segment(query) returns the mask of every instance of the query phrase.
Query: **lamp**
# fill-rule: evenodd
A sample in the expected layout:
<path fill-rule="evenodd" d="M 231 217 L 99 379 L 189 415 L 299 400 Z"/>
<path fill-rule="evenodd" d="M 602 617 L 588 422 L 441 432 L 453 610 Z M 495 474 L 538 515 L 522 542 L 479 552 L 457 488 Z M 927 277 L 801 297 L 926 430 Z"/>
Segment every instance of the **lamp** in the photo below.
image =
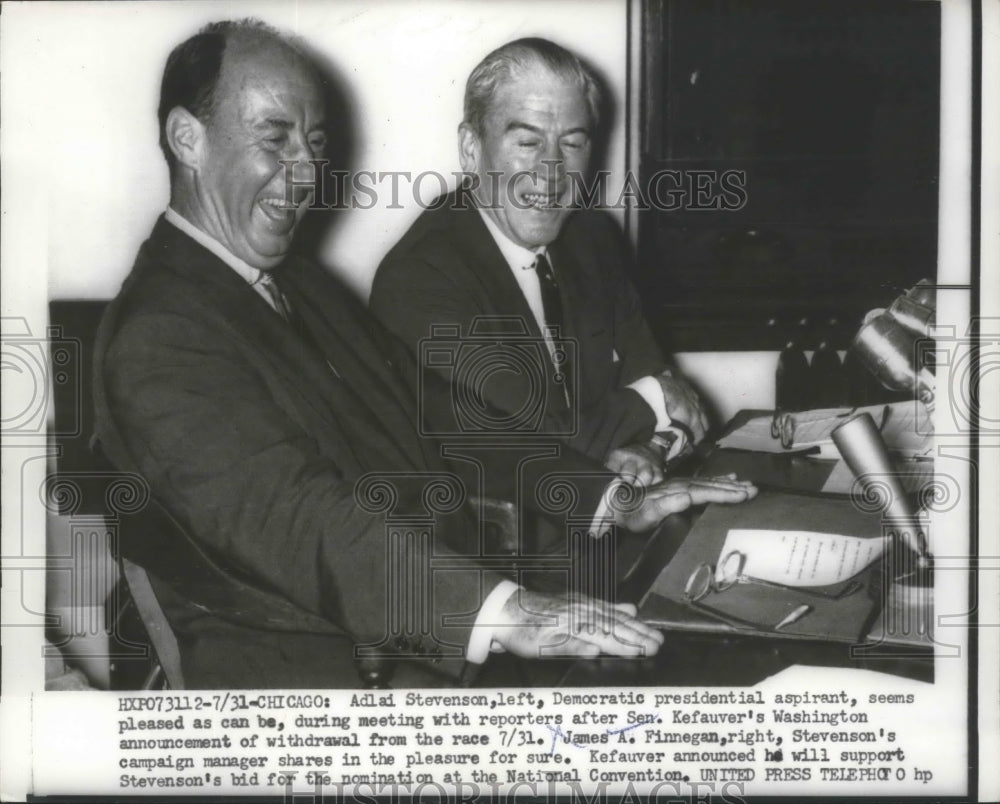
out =
<path fill-rule="evenodd" d="M 935 312 L 933 287 L 927 279 L 922 281 L 896 299 L 888 309 L 874 309 L 865 316 L 864 322 L 850 347 L 868 369 L 888 390 L 909 392 L 922 401 L 929 410 L 933 410 L 936 387 L 935 377 L 931 371 L 920 365 L 918 344 L 921 340 L 930 337 L 934 324 Z"/>

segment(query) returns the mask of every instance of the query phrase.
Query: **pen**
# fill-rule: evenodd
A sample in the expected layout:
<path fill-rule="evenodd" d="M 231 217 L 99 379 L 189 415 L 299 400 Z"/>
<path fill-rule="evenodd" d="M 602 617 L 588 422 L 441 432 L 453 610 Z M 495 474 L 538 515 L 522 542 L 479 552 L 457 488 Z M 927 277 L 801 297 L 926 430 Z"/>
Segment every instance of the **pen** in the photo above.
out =
<path fill-rule="evenodd" d="M 812 605 L 804 604 L 797 607 L 781 620 L 774 628 L 774 630 L 779 630 L 786 626 L 793 624 L 812 611 Z"/>

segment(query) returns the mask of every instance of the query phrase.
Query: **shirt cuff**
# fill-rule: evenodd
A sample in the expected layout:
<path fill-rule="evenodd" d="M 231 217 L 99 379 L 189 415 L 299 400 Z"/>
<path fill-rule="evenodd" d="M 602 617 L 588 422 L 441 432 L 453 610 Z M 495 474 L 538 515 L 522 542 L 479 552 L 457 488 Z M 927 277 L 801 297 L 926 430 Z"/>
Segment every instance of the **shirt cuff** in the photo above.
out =
<path fill-rule="evenodd" d="M 472 630 L 466 652 L 466 660 L 471 663 L 482 664 L 486 659 L 491 651 L 499 652 L 503 649 L 498 645 L 493 645 L 493 631 L 500 618 L 500 612 L 509 598 L 521 588 L 517 583 L 509 580 L 501 580 L 489 594 L 481 606 Z"/>
<path fill-rule="evenodd" d="M 627 485 L 624 480 L 618 479 L 612 481 L 606 488 L 602 496 L 592 522 L 589 534 L 592 538 L 601 538 L 609 533 L 615 522 L 611 504 L 612 498 L 617 488 L 621 485 Z"/>
<path fill-rule="evenodd" d="M 640 395 L 653 411 L 656 421 L 654 431 L 658 432 L 666 430 L 671 425 L 671 419 L 667 413 L 662 388 L 658 380 L 653 375 L 647 375 L 626 386 Z"/>

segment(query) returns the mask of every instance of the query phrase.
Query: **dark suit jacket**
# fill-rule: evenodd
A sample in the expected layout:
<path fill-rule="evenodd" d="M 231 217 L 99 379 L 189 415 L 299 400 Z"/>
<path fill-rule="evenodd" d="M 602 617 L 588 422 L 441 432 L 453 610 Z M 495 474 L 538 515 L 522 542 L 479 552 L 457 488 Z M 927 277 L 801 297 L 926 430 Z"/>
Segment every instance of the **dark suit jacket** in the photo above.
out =
<path fill-rule="evenodd" d="M 653 435 L 654 415 L 642 398 L 626 386 L 640 377 L 661 372 L 667 364 L 642 315 L 638 296 L 624 273 L 625 245 L 614 222 L 604 213 L 581 209 L 573 213 L 548 251 L 559 282 L 566 327 L 561 335 L 576 344 L 576 360 L 571 369 L 578 431 L 567 442 L 598 461 L 612 449 L 623 444 L 647 440 Z M 462 190 L 437 200 L 435 209 L 426 210 L 381 263 L 374 281 L 370 306 L 386 327 L 402 338 L 417 354 L 434 325 L 457 324 L 467 338 L 477 317 L 516 316 L 533 339 L 542 335 L 513 274 L 468 194 Z M 482 388 L 489 402 L 506 411 L 518 411 L 532 392 L 527 376 L 505 372 L 501 381 L 488 384 Z M 560 389 L 550 384 L 547 391 L 548 414 L 554 421 L 565 414 L 565 401 Z"/>
<path fill-rule="evenodd" d="M 428 473 L 456 475 L 470 492 L 518 500 L 517 454 L 498 449 L 482 473 L 467 461 L 445 462 L 438 443 L 419 434 L 414 364 L 408 350 L 387 333 L 348 292 L 318 266 L 292 258 L 279 268 L 281 285 L 306 332 L 297 332 L 228 266 L 162 218 L 140 251 L 133 270 L 103 319 L 95 345 L 95 401 L 98 435 L 107 454 L 120 469 L 139 472 L 148 480 L 153 495 L 183 532 L 145 562 L 166 598 L 165 607 L 180 640 L 186 681 L 192 686 L 355 686 L 350 647 L 357 642 L 378 642 L 386 633 L 393 604 L 387 582 L 387 516 L 355 496 L 355 483 L 368 472 L 393 473 L 400 510 L 421 510 L 421 491 Z M 500 578 L 477 567 L 478 528 L 467 506 L 437 519 L 433 557 L 456 558 L 458 571 L 435 572 L 429 581 L 436 640 L 431 644 L 418 633 L 395 645 L 408 653 L 462 651 L 480 602 Z M 163 584 L 158 571 L 175 549 L 187 555 L 189 542 L 215 570 Z M 562 457 L 528 462 L 521 478 L 530 487 L 550 471 L 593 471 L 595 466 L 564 451 Z M 594 510 L 606 476 L 579 482 L 581 508 Z M 227 584 L 258 596 L 242 607 L 217 602 Z"/>

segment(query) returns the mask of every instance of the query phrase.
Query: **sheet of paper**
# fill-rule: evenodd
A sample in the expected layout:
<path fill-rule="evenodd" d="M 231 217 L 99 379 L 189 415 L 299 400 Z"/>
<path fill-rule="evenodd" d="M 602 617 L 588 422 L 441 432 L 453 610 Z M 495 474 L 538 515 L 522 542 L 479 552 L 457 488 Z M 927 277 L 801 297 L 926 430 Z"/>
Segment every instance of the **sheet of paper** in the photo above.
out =
<path fill-rule="evenodd" d="M 884 549 L 884 541 L 879 538 L 862 538 L 837 534 L 796 530 L 730 529 L 727 534 L 717 566 L 721 566 L 725 558 L 733 551 L 739 551 L 746 556 L 742 574 L 750 577 L 790 586 L 823 586 L 843 582 L 869 566 L 880 557 Z"/>

